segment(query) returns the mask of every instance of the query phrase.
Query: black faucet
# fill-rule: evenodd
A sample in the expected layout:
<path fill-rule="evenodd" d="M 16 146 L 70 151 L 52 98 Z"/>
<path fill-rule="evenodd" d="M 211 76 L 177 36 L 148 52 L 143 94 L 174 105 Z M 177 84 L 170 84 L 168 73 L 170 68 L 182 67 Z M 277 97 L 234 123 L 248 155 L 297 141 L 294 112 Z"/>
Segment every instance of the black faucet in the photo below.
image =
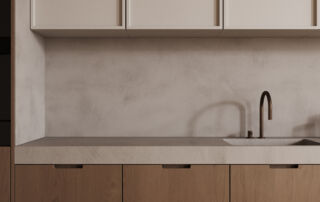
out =
<path fill-rule="evenodd" d="M 264 138 L 264 127 L 263 123 L 264 107 L 264 98 L 267 97 L 268 103 L 268 120 L 272 120 L 272 101 L 270 93 L 268 91 L 264 91 L 261 96 L 260 101 L 260 133 L 259 138 Z"/>

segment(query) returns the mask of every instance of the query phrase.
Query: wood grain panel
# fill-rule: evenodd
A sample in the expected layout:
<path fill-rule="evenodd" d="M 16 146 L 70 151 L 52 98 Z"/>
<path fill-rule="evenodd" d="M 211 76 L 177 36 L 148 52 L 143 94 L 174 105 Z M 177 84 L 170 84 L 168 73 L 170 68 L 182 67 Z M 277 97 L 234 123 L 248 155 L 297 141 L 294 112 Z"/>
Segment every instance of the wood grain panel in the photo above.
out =
<path fill-rule="evenodd" d="M 231 202 L 319 202 L 320 198 L 320 166 L 312 165 L 301 165 L 297 168 L 289 168 L 285 166 L 276 166 L 272 168 L 268 165 L 231 165 Z"/>
<path fill-rule="evenodd" d="M 71 202 L 122 202 L 122 166 L 118 165 L 84 165 L 83 168 L 61 167 L 57 168 L 53 165 L 16 165 L 15 182 L 15 201 L 18 202 Z"/>
<path fill-rule="evenodd" d="M 10 200 L 10 147 L 0 147 L 0 201 L 3 202 L 9 202 Z"/>
<path fill-rule="evenodd" d="M 227 202 L 228 200 L 229 188 L 228 190 L 229 183 L 228 176 L 229 170 L 228 166 L 220 165 L 212 166 L 214 165 L 193 165 L 189 168 L 164 168 L 160 165 L 129 165 L 124 167 L 123 180 L 124 202 L 194 202 L 199 201 L 204 202 Z"/>

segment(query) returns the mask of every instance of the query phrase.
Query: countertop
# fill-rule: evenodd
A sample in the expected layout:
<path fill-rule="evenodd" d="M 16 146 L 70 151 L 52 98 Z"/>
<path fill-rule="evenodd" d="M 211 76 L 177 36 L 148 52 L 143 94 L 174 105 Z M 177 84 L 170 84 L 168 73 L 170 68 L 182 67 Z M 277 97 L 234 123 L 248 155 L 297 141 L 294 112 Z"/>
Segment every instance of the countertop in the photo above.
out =
<path fill-rule="evenodd" d="M 15 147 L 15 163 L 18 164 L 320 164 L 320 145 L 293 145 L 285 146 L 281 145 L 273 146 L 234 146 L 225 141 L 221 138 L 178 138 L 135 138 L 129 137 L 125 138 L 73 137 L 47 137 L 23 144 Z M 314 138 L 303 138 L 312 140 L 320 143 L 320 139 Z"/>

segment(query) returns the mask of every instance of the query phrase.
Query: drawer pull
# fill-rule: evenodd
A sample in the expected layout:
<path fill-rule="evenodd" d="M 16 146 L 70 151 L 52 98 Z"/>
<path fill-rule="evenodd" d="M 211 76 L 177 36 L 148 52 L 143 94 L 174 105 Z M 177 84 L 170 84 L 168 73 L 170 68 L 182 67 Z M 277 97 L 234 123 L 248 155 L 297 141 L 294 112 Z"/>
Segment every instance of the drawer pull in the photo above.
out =
<path fill-rule="evenodd" d="M 69 165 L 61 164 L 57 164 L 53 166 L 58 169 L 82 169 L 83 167 L 83 165 L 79 164 Z"/>
<path fill-rule="evenodd" d="M 166 164 L 161 166 L 165 169 L 190 169 L 191 167 L 191 165 L 189 164 Z"/>
<path fill-rule="evenodd" d="M 299 168 L 299 165 L 297 164 L 289 164 L 285 165 L 270 165 L 270 168 L 273 169 L 295 169 Z"/>

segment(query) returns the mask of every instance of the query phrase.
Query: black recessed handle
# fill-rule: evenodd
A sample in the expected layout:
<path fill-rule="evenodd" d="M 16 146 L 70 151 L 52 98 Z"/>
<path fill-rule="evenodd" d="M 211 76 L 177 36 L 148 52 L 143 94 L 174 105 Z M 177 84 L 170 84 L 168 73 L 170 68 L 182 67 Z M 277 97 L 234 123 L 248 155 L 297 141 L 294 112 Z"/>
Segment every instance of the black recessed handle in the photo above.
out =
<path fill-rule="evenodd" d="M 162 165 L 162 168 L 167 169 L 190 169 L 191 167 L 191 165 L 189 164 L 166 164 Z"/>
<path fill-rule="evenodd" d="M 57 169 L 82 169 L 83 167 L 83 165 L 81 164 L 57 164 L 53 166 Z"/>
<path fill-rule="evenodd" d="M 270 168 L 273 169 L 298 169 L 299 167 L 299 165 L 297 164 L 285 164 L 281 165 L 270 165 Z"/>

